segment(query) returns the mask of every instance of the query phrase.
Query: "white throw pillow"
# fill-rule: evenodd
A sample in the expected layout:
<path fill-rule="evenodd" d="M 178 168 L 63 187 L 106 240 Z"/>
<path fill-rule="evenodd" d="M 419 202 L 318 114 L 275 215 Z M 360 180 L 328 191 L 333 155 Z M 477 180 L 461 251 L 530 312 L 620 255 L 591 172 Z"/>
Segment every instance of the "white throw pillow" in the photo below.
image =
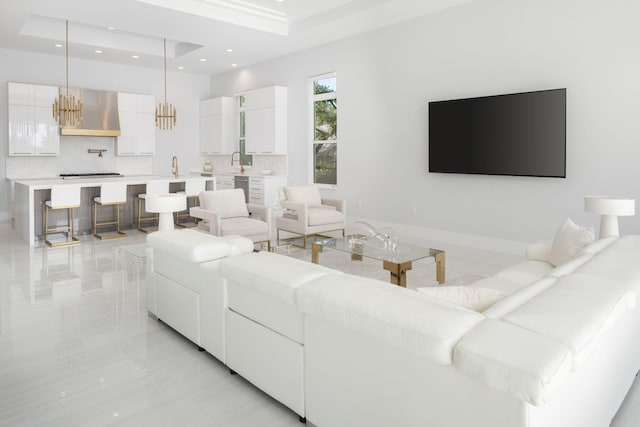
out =
<path fill-rule="evenodd" d="M 287 201 L 303 204 L 310 206 L 321 206 L 321 198 L 320 193 L 317 186 L 313 185 L 307 185 L 305 186 L 286 186 L 283 190 Z"/>
<path fill-rule="evenodd" d="M 423 287 L 415 289 L 419 292 L 450 302 L 478 312 L 486 310 L 498 301 L 507 295 L 507 293 L 493 289 L 487 288 L 479 288 L 463 286 L 444 286 L 440 287 Z"/>
<path fill-rule="evenodd" d="M 571 260 L 585 247 L 594 241 L 595 234 L 593 228 L 586 228 L 575 224 L 569 217 L 560 228 L 557 233 L 553 241 L 551 249 L 549 253 L 549 258 L 548 262 L 554 266 L 559 266 Z"/>

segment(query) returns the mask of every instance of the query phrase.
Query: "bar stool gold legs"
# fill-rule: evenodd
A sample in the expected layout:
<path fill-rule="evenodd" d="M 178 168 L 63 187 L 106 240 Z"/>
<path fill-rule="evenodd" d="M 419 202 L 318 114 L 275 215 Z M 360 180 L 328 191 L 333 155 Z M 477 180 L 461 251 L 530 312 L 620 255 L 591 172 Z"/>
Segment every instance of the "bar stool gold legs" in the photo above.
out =
<path fill-rule="evenodd" d="M 51 200 L 45 202 L 44 209 L 45 209 L 44 238 L 47 245 L 53 247 L 75 245 L 80 243 L 79 239 L 75 237 L 75 209 L 80 207 L 80 186 L 76 185 L 56 185 L 51 188 Z M 63 209 L 67 210 L 69 219 L 66 225 L 51 227 L 49 225 L 49 215 L 51 210 L 61 210 Z M 66 239 L 59 241 L 50 240 L 49 234 L 60 232 L 66 233 Z"/>
<path fill-rule="evenodd" d="M 159 215 L 157 214 L 152 216 L 144 217 L 142 215 L 142 202 L 144 201 L 146 207 L 146 196 L 155 196 L 161 194 L 169 194 L 169 180 L 154 180 L 146 183 L 145 192 L 146 193 L 137 195 L 138 202 L 137 215 L 137 229 L 140 231 L 148 234 L 157 231 L 156 229 L 145 229 L 141 226 L 144 222 L 153 221 L 159 221 Z"/>
<path fill-rule="evenodd" d="M 157 214 L 151 216 L 143 217 L 142 214 L 142 203 L 147 199 L 144 197 L 140 197 L 139 195 L 138 199 L 137 220 L 137 228 L 138 230 L 148 234 L 158 230 L 152 229 L 146 229 L 142 227 L 142 222 L 155 221 L 159 221 L 159 215 Z"/>
<path fill-rule="evenodd" d="M 199 218 L 194 218 L 194 222 L 190 223 L 180 223 L 180 218 L 190 217 L 189 210 L 190 206 L 194 207 L 199 205 L 199 196 L 197 195 L 186 196 L 187 202 L 187 206 L 186 213 L 175 212 L 175 226 L 183 228 L 191 228 L 197 226 Z M 190 199 L 192 202 L 192 204 L 189 203 Z"/>
<path fill-rule="evenodd" d="M 192 200 L 193 202 L 191 206 L 199 206 L 199 194 L 206 190 L 206 179 L 201 177 L 195 178 L 192 177 L 187 179 L 186 178 L 184 191 L 179 191 L 178 194 L 185 194 L 187 198 L 187 208 L 185 213 L 175 212 L 175 226 L 183 228 L 189 228 L 197 226 L 199 219 L 194 217 L 194 222 L 186 223 L 180 223 L 180 218 L 190 217 L 189 206 L 189 201 Z"/>
<path fill-rule="evenodd" d="M 128 234 L 120 231 L 120 205 L 125 204 L 127 200 L 127 188 L 126 183 L 118 182 L 103 183 L 100 188 L 100 196 L 93 199 L 93 232 L 94 236 L 100 239 L 111 239 L 124 237 Z M 110 221 L 98 222 L 97 217 L 98 210 L 97 209 L 98 205 L 103 206 L 114 206 L 116 211 L 116 221 Z M 115 234 L 98 233 L 97 228 L 109 225 L 116 225 L 116 230 Z"/>
<path fill-rule="evenodd" d="M 121 202 L 115 203 L 99 203 L 98 201 L 94 201 L 93 218 L 93 235 L 98 238 L 102 240 L 120 238 L 127 236 L 128 235 L 120 230 L 120 205 L 125 204 Z M 105 206 L 114 206 L 116 213 L 116 220 L 114 221 L 97 222 L 97 209 L 98 205 Z M 107 225 L 116 225 L 116 230 L 115 234 L 108 235 L 106 234 L 99 234 L 96 229 L 100 226 L 105 226 Z"/>
<path fill-rule="evenodd" d="M 53 208 L 45 204 L 45 228 L 44 232 L 45 236 L 45 243 L 52 247 L 75 245 L 80 243 L 80 240 L 75 235 L 75 231 L 74 222 L 75 218 L 74 213 L 76 206 L 65 206 Z M 70 209 L 70 221 L 68 225 L 49 228 L 49 210 L 58 210 L 61 209 Z M 68 238 L 64 241 L 58 241 L 56 242 L 49 240 L 49 233 L 66 232 Z M 68 235 L 70 231 L 71 236 Z"/>

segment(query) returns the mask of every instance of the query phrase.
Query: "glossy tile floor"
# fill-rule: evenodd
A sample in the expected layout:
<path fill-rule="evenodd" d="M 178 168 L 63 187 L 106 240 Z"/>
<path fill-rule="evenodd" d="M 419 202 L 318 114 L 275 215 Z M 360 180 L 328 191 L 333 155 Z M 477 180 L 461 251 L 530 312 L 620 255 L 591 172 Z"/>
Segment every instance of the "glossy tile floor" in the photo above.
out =
<path fill-rule="evenodd" d="M 144 243 L 147 236 L 131 229 L 127 238 L 100 242 L 86 235 L 79 246 L 63 248 L 28 247 L 7 223 L 0 223 L 0 426 L 99 426 L 112 425 L 135 426 L 300 426 L 296 415 L 258 390 L 239 376 L 231 376 L 223 365 L 210 355 L 197 351 L 195 345 L 147 315 L 144 268 L 136 262 L 141 260 L 122 247 L 134 248 Z M 447 251 L 447 283 L 464 283 L 489 275 L 518 261 L 518 257 L 466 248 L 433 244 Z M 387 280 L 389 275 L 376 263 L 352 263 L 345 254 L 327 251 L 321 255 L 321 263 L 356 273 Z M 613 423 L 615 427 L 640 426 L 640 380 L 635 385 Z M 432 259 L 415 262 L 408 276 L 409 287 L 435 284 L 435 271 Z M 290 255 L 310 260 L 310 251 L 292 249 Z"/>

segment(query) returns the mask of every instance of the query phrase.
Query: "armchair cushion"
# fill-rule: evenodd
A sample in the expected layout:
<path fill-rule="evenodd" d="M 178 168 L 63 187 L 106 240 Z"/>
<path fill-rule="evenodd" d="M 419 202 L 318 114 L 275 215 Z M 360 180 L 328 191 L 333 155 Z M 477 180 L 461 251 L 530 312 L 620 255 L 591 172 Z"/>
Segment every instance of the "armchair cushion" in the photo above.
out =
<path fill-rule="evenodd" d="M 308 225 L 312 226 L 317 225 L 328 224 L 342 222 L 344 218 L 342 213 L 334 209 L 328 209 L 320 207 L 314 207 L 308 209 Z"/>
<path fill-rule="evenodd" d="M 309 185 L 305 186 L 285 186 L 283 190 L 286 198 L 286 200 L 310 206 L 320 206 L 322 202 L 319 190 L 316 185 Z"/>
<path fill-rule="evenodd" d="M 202 209 L 215 212 L 219 215 L 221 219 L 240 217 L 248 217 L 249 213 L 246 204 L 243 189 L 230 189 L 228 190 L 204 191 L 199 194 L 200 204 Z"/>
<path fill-rule="evenodd" d="M 221 222 L 221 235 L 225 236 L 235 234 L 247 236 L 261 234 L 268 235 L 268 227 L 266 222 L 256 219 L 241 217 L 237 217 L 235 218 L 228 218 Z"/>

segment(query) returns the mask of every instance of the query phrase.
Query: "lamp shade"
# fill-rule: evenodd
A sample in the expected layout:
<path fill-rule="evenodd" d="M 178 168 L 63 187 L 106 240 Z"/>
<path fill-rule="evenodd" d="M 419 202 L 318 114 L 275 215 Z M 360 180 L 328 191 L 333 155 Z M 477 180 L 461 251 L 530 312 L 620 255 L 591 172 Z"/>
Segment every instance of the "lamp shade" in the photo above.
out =
<path fill-rule="evenodd" d="M 603 215 L 628 216 L 635 215 L 635 199 L 631 198 L 596 196 L 585 196 L 584 201 L 584 208 L 586 212 Z"/>

